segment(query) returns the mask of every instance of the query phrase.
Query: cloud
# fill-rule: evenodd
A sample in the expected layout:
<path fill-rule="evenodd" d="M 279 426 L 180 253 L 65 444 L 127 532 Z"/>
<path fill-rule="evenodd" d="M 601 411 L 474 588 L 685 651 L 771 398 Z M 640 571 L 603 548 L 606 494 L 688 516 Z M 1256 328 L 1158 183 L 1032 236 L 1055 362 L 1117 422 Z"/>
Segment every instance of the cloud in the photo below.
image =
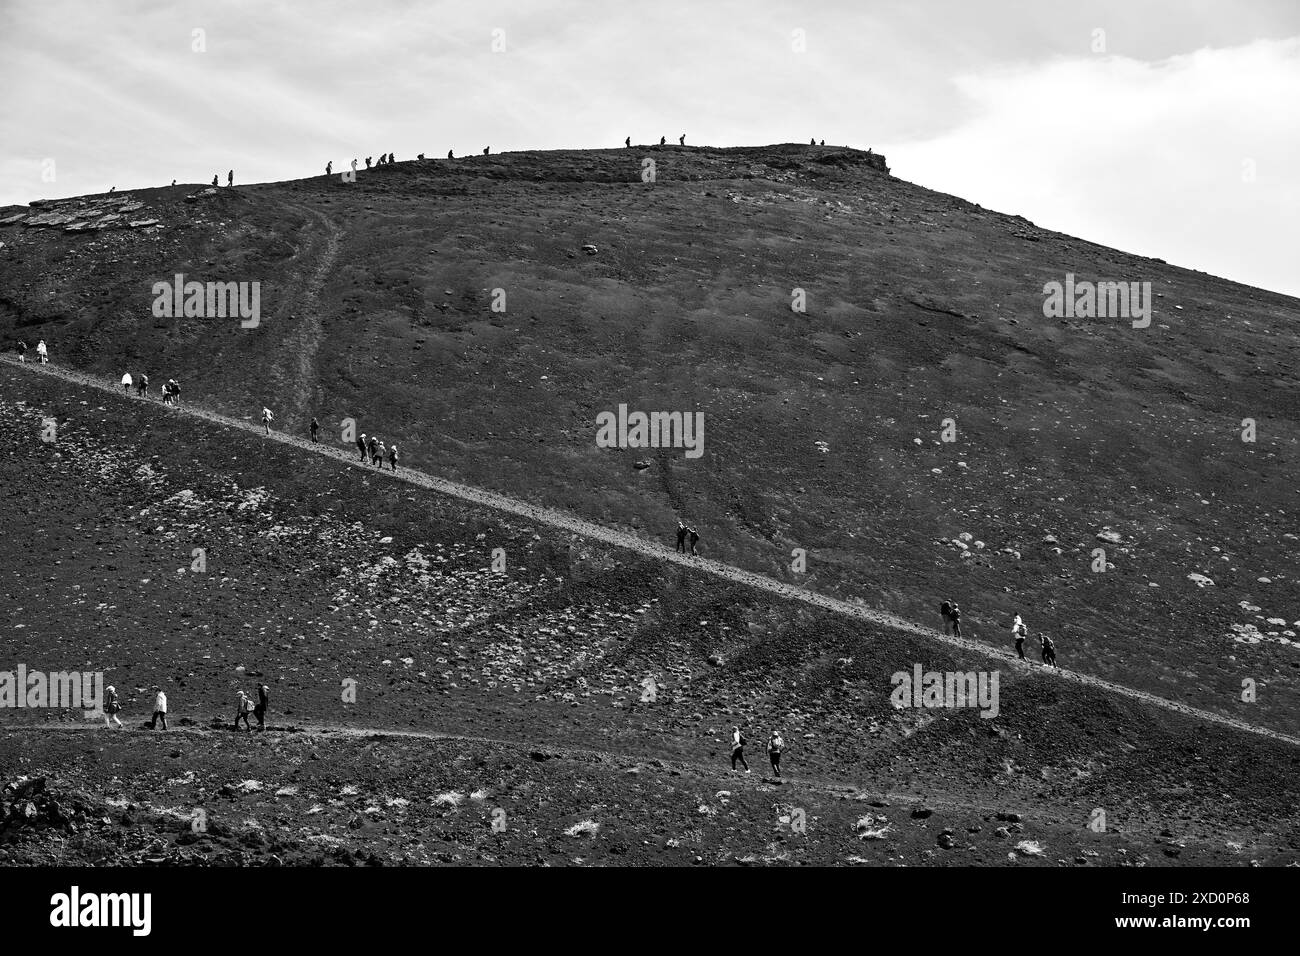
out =
<path fill-rule="evenodd" d="M 1294 104 L 1300 101 L 1300 38 L 1282 41 L 1259 41 L 1229 49 L 1203 49 L 1150 64 L 1122 57 L 1056 58 L 1049 62 L 992 69 L 959 77 L 954 83 L 970 117 L 946 133 L 925 139 L 883 145 L 893 168 L 906 179 L 1006 212 L 1021 214 L 1041 225 L 1103 244 L 1294 295 L 1300 294 L 1293 258 L 1300 236 L 1295 170 L 1300 167 L 1300 125 L 1293 121 Z"/>

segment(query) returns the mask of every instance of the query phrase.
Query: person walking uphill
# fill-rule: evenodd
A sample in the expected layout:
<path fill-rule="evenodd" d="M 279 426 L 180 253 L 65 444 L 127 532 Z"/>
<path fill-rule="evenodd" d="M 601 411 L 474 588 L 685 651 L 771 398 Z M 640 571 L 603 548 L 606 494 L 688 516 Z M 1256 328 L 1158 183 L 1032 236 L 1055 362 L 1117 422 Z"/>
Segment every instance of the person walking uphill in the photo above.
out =
<path fill-rule="evenodd" d="M 253 711 L 259 722 L 259 731 L 265 732 L 266 727 L 265 723 L 267 715 L 269 712 L 269 685 L 263 684 L 258 686 L 258 702 Z"/>
<path fill-rule="evenodd" d="M 1054 643 L 1050 637 L 1045 634 L 1040 635 L 1042 661 L 1045 666 L 1057 667 L 1055 652 Z"/>
<path fill-rule="evenodd" d="M 160 689 L 157 694 L 154 707 L 153 718 L 150 725 L 150 729 L 156 729 L 158 722 L 161 720 L 163 731 L 168 729 L 166 717 L 167 713 L 167 699 L 165 693 Z"/>
<path fill-rule="evenodd" d="M 392 471 L 396 473 L 398 458 L 398 447 L 395 442 L 390 448 L 388 454 L 388 460 Z"/>
<path fill-rule="evenodd" d="M 770 736 L 768 744 L 768 751 L 769 757 L 773 771 L 776 777 L 781 778 L 780 765 L 780 757 L 784 747 L 784 741 L 779 731 L 774 730 Z"/>
<path fill-rule="evenodd" d="M 961 613 L 959 606 L 953 602 L 951 609 L 950 616 L 952 627 L 953 635 L 960 638 L 962 635 L 960 619 Z"/>
<path fill-rule="evenodd" d="M 117 716 L 121 709 L 117 693 L 114 686 L 107 686 L 105 693 L 105 698 L 103 709 L 106 727 L 112 728 L 111 721 L 116 723 L 117 727 L 121 728 L 123 724 Z"/>
<path fill-rule="evenodd" d="M 48 364 L 48 352 L 46 344 L 43 339 L 38 342 L 36 350 L 41 363 L 42 364 Z"/>
<path fill-rule="evenodd" d="M 686 553 L 686 539 L 688 530 L 684 524 L 679 520 L 676 536 L 676 551 L 679 553 Z"/>
<path fill-rule="evenodd" d="M 314 444 L 318 442 L 319 424 L 316 418 L 313 417 L 309 426 L 310 430 L 311 440 Z"/>
<path fill-rule="evenodd" d="M 261 416 L 261 422 L 264 426 L 266 435 L 269 436 L 270 430 L 270 424 L 274 421 L 274 416 L 270 409 L 264 407 Z"/>
<path fill-rule="evenodd" d="M 1025 660 L 1024 648 L 1024 644 L 1027 634 L 1027 628 L 1022 620 L 1021 616 L 1017 614 L 1013 622 L 1012 629 L 1012 634 L 1015 644 L 1016 652 L 1020 660 Z"/>
<path fill-rule="evenodd" d="M 940 611 L 944 624 L 944 634 L 950 633 L 952 621 L 951 619 L 952 611 L 952 604 L 945 600 L 941 605 Z"/>
<path fill-rule="evenodd" d="M 697 553 L 696 548 L 699 541 L 700 537 L 696 530 L 691 527 L 688 531 L 690 546 L 690 554 L 695 557 Z"/>
<path fill-rule="evenodd" d="M 746 773 L 751 773 L 744 756 L 743 749 L 746 741 L 739 727 L 740 726 L 733 727 L 732 741 L 731 762 L 733 772 L 736 768 L 736 762 L 739 761 L 744 768 Z"/>
<path fill-rule="evenodd" d="M 123 375 L 121 382 L 125 393 L 129 395 L 132 385 L 132 378 L 129 372 Z"/>
<path fill-rule="evenodd" d="M 367 450 L 369 454 L 370 462 L 373 465 L 378 453 L 378 441 L 375 436 L 371 436 L 367 442 Z"/>
<path fill-rule="evenodd" d="M 252 711 L 252 702 L 241 689 L 237 696 L 237 708 L 234 726 L 234 730 L 238 731 L 239 723 L 242 718 L 246 727 L 251 733 L 251 726 L 249 720 L 249 716 Z"/>

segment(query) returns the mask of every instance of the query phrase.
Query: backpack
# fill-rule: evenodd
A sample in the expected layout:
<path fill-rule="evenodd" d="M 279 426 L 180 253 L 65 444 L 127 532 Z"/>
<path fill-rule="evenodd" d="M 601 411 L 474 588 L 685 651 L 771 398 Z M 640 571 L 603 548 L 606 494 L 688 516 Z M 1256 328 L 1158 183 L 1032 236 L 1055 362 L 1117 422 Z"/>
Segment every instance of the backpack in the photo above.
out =
<path fill-rule="evenodd" d="M 783 751 L 784 745 L 783 739 L 778 733 L 772 740 L 770 746 L 771 751 L 779 754 Z"/>
<path fill-rule="evenodd" d="M 940 610 L 941 616 L 948 618 L 951 614 L 951 604 L 946 601 L 942 603 Z"/>

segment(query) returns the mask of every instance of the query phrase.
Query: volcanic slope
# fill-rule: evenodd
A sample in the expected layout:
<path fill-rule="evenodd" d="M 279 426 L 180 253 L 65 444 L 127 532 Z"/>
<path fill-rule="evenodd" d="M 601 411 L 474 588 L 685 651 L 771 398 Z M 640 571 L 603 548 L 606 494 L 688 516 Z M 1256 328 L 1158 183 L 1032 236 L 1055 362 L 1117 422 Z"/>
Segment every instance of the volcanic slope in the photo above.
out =
<path fill-rule="evenodd" d="M 1038 668 L 1003 664 L 997 716 L 981 717 L 976 709 L 894 709 L 890 675 L 902 669 L 981 670 L 989 661 L 904 631 L 873 627 L 712 576 L 486 510 L 235 428 L 0 364 L 0 441 L 29 451 L 0 460 L 7 539 L 0 555 L 7 607 L 6 650 L 33 671 L 101 670 L 122 695 L 128 731 L 88 729 L 78 713 L 29 708 L 6 711 L 0 743 L 5 809 L 0 846 L 6 862 L 306 862 L 829 863 L 1282 864 L 1297 860 L 1297 748 L 1047 676 Z M 272 687 L 272 732 L 253 736 L 231 733 L 234 691 L 263 681 Z M 761 739 L 777 726 L 788 740 L 785 783 L 763 773 Z M 141 731 L 156 685 L 167 690 L 177 734 Z M 729 725 L 747 727 L 753 776 L 727 773 Z M 504 574 L 490 568 L 497 547 L 507 559 Z M 1102 809 L 1105 833 L 1087 828 Z"/>
<path fill-rule="evenodd" d="M 659 148 L 521 153 L 381 167 L 345 184 L 338 176 L 213 191 L 192 186 L 132 191 L 146 227 L 70 231 L 21 218 L 0 226 L 0 318 L 10 335 L 50 342 L 57 361 L 106 376 L 141 370 L 182 379 L 187 395 L 240 417 L 270 404 L 295 431 L 313 414 L 335 433 L 344 417 L 401 445 L 406 463 L 454 480 L 570 511 L 603 525 L 667 538 L 679 515 L 702 530 L 706 555 L 915 620 L 933 620 L 944 596 L 962 602 L 968 635 L 1003 647 L 1013 613 L 1054 636 L 1061 660 L 1080 672 L 1238 717 L 1244 682 L 1259 689 L 1247 719 L 1294 735 L 1300 695 L 1293 477 L 1297 443 L 1296 301 L 1061 235 L 894 178 L 879 157 L 848 149 L 785 145 L 747 149 Z M 1155 308 L 1150 327 L 1136 330 L 1127 319 L 1044 319 L 1043 285 L 1067 278 L 1151 282 Z M 625 403 L 632 409 L 704 412 L 705 452 L 596 448 L 594 416 Z M 236 319 L 154 318 L 152 285 L 180 274 L 193 281 L 261 281 L 262 323 L 244 330 Z M 807 552 L 807 573 L 791 570 L 795 548 Z M 791 310 L 800 289 L 807 311 Z"/>

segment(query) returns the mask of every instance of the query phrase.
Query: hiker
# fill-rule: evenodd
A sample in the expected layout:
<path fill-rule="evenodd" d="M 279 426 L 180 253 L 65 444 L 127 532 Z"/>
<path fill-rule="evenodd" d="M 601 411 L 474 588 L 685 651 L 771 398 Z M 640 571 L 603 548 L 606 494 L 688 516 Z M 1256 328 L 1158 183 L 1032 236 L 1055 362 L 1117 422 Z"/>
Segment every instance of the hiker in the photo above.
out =
<path fill-rule="evenodd" d="M 265 723 L 266 716 L 269 712 L 269 685 L 263 684 L 258 686 L 258 702 L 253 711 L 259 722 L 259 731 L 264 732 L 266 728 Z"/>
<path fill-rule="evenodd" d="M 47 364 L 48 360 L 48 350 L 43 339 L 38 342 L 36 350 L 41 363 L 42 364 Z"/>
<path fill-rule="evenodd" d="M 325 175 L 328 176 L 332 175 L 332 161 L 327 162 L 326 171 Z"/>
<path fill-rule="evenodd" d="M 386 158 L 386 154 L 381 154 L 376 163 L 376 168 L 381 167 L 385 164 Z"/>
<path fill-rule="evenodd" d="M 357 160 L 355 157 L 351 162 L 351 169 L 354 176 L 357 172 Z"/>
<path fill-rule="evenodd" d="M 233 187 L 233 169 L 228 172 L 228 188 Z"/>
<path fill-rule="evenodd" d="M 174 178 L 170 186 L 174 186 L 173 187 L 176 185 L 176 181 Z"/>
<path fill-rule="evenodd" d="M 732 747 L 731 756 L 732 770 L 736 770 L 736 763 L 738 759 L 744 767 L 747 774 L 751 772 L 744 757 L 743 748 L 746 742 L 738 725 L 733 728 L 732 739 Z"/>
<path fill-rule="evenodd" d="M 150 729 L 156 729 L 157 723 L 161 720 L 163 730 L 168 730 L 166 717 L 167 711 L 167 699 L 165 693 L 160 689 L 157 694 L 154 707 L 153 718 L 150 724 Z"/>
<path fill-rule="evenodd" d="M 172 388 L 172 383 L 170 380 L 163 385 L 163 396 L 162 400 L 164 405 L 171 405 L 173 397 Z"/>
<path fill-rule="evenodd" d="M 103 710 L 106 727 L 111 729 L 112 725 L 111 721 L 116 723 L 119 728 L 123 726 L 121 721 L 116 715 L 121 709 L 116 690 L 113 686 L 107 686 L 105 693 L 105 700 Z"/>
<path fill-rule="evenodd" d="M 388 155 L 388 164 L 393 164 L 395 160 L 394 159 L 394 155 L 391 151 Z"/>
<path fill-rule="evenodd" d="M 115 192 L 115 186 L 112 186 L 108 192 L 111 194 L 111 193 Z"/>
<path fill-rule="evenodd" d="M 214 187 L 218 187 L 219 183 L 219 174 L 214 174 L 213 180 L 211 185 Z"/>
<path fill-rule="evenodd" d="M 679 520 L 676 536 L 676 551 L 679 553 L 686 553 L 686 545 L 685 543 L 688 530 L 684 524 Z"/>
<path fill-rule="evenodd" d="M 170 379 L 169 382 L 171 389 L 172 405 L 179 405 L 179 401 L 180 387 L 178 383 L 175 379 Z"/>
<path fill-rule="evenodd" d="M 372 157 L 366 157 L 365 162 L 366 169 L 370 169 L 372 165 Z"/>
<path fill-rule="evenodd" d="M 816 142 L 815 138 L 811 139 L 810 140 L 810 146 L 816 146 Z"/>
<path fill-rule="evenodd" d="M 367 448 L 371 464 L 373 464 L 377 456 L 378 450 L 378 442 L 376 436 L 372 436 L 368 439 Z"/>
<path fill-rule="evenodd" d="M 139 396 L 142 397 L 147 398 L 149 383 L 148 376 L 142 372 L 137 383 L 137 391 Z"/>
<path fill-rule="evenodd" d="M 269 436 L 270 430 L 270 425 L 274 419 L 274 415 L 269 409 L 264 407 L 261 416 L 261 421 L 264 426 L 266 435 Z"/>
<path fill-rule="evenodd" d="M 1040 635 L 1042 661 L 1045 666 L 1057 666 L 1055 654 L 1054 644 L 1051 638 L 1045 634 Z"/>
<path fill-rule="evenodd" d="M 961 637 L 961 629 L 960 618 L 961 614 L 959 606 L 954 602 L 951 608 L 950 619 L 951 617 L 953 635 L 959 638 Z"/>
<path fill-rule="evenodd" d="M 17 347 L 18 356 L 20 363 L 25 363 L 25 356 L 28 347 L 24 340 L 19 340 Z"/>
<path fill-rule="evenodd" d="M 823 139 L 819 141 L 819 145 L 824 147 L 825 143 L 824 139 Z"/>
<path fill-rule="evenodd" d="M 490 147 L 486 146 L 483 149 L 483 155 L 489 155 Z"/>
<path fill-rule="evenodd" d="M 364 463 L 367 455 L 367 437 L 365 433 L 361 433 L 355 442 L 360 452 L 361 461 Z"/>
<path fill-rule="evenodd" d="M 449 149 L 447 156 L 448 159 L 454 159 L 453 150 Z"/>
<path fill-rule="evenodd" d="M 952 607 L 951 603 L 945 600 L 941 605 L 940 611 L 944 624 L 944 634 L 950 633 L 951 627 L 951 617 Z"/>
<path fill-rule="evenodd" d="M 389 450 L 388 457 L 389 463 L 392 471 L 396 472 L 397 468 L 398 454 L 398 447 L 396 443 L 394 443 Z"/>
<path fill-rule="evenodd" d="M 129 394 L 132 383 L 132 378 L 129 372 L 123 375 L 121 382 L 125 392 Z"/>
<path fill-rule="evenodd" d="M 780 765 L 780 757 L 784 747 L 784 743 L 779 731 L 773 730 L 770 736 L 768 744 L 768 753 L 773 771 L 776 777 L 781 778 Z"/>
<path fill-rule="evenodd" d="M 1020 615 L 1017 613 L 1012 626 L 1012 635 L 1014 639 L 1016 652 L 1020 660 L 1025 660 L 1024 648 L 1024 644 L 1027 634 L 1027 629 Z"/>
<path fill-rule="evenodd" d="M 246 695 L 243 690 L 239 690 L 237 698 L 237 708 L 234 726 L 234 730 L 237 731 L 241 719 L 243 720 L 247 729 L 251 732 L 251 725 L 249 721 L 249 716 L 252 711 L 252 702 Z"/>
<path fill-rule="evenodd" d="M 425 159 L 425 154 L 421 152 L 417 156 L 418 161 L 423 162 Z"/>
<path fill-rule="evenodd" d="M 662 136 L 661 137 L 660 144 L 658 145 L 662 146 L 666 145 L 666 138 Z"/>
<path fill-rule="evenodd" d="M 314 443 L 318 442 L 319 423 L 315 417 L 313 417 L 310 424 L 310 429 L 311 441 Z"/>
<path fill-rule="evenodd" d="M 625 147 L 630 148 L 631 146 L 630 140 L 630 136 L 629 136 L 625 138 Z"/>
<path fill-rule="evenodd" d="M 684 146 L 685 144 L 685 135 L 683 132 L 679 138 L 679 145 Z"/>
<path fill-rule="evenodd" d="M 384 461 L 387 455 L 387 449 L 381 439 L 378 443 L 378 451 L 374 461 L 375 465 L 382 470 Z"/>
<path fill-rule="evenodd" d="M 690 546 L 690 554 L 693 556 L 697 556 L 696 547 L 700 537 L 696 530 L 691 527 L 688 531 Z"/>

